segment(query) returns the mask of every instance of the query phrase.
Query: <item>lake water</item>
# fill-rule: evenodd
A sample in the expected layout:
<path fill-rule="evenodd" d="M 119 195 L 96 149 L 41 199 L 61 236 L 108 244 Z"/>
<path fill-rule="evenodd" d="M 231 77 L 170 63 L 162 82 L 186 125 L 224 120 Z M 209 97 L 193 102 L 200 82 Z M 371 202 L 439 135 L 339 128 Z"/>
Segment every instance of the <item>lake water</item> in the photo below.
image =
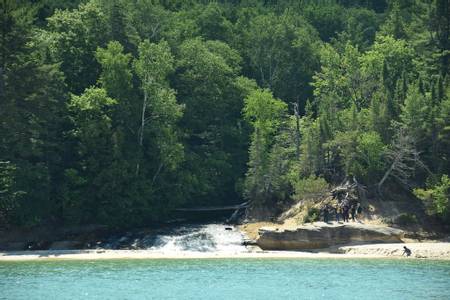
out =
<path fill-rule="evenodd" d="M 450 299 L 450 262 L 440 261 L 350 259 L 215 259 L 185 260 L 133 260 L 0 262 L 0 299 Z"/>

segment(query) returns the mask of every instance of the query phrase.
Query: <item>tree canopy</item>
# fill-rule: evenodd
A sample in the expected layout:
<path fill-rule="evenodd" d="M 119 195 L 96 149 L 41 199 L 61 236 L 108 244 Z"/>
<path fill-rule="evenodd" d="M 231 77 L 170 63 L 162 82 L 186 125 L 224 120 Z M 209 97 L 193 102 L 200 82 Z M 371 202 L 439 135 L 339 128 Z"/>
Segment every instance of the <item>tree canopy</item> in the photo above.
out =
<path fill-rule="evenodd" d="M 96 223 L 117 227 L 138 226 L 170 219 L 174 209 L 184 206 L 235 204 L 247 199 L 255 205 L 275 206 L 295 202 L 308 187 L 323 188 L 353 176 L 382 198 L 384 191 L 400 186 L 422 198 L 430 213 L 447 222 L 450 205 L 448 197 L 448 177 L 450 173 L 450 82 L 449 4 L 447 0 L 383 1 L 332 0 L 328 1 L 235 1 L 173 0 L 169 1 L 83 0 L 79 1 L 23 0 L 2 0 L 0 7 L 0 225 L 27 227 L 48 224 L 70 225 Z"/>

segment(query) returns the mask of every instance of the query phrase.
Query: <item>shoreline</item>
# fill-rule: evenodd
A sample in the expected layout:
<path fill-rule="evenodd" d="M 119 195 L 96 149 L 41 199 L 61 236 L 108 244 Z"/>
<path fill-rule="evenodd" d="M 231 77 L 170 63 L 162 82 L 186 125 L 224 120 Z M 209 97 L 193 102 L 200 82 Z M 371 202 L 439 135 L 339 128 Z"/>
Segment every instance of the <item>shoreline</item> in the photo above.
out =
<path fill-rule="evenodd" d="M 102 260 L 125 259 L 231 259 L 235 258 L 240 259 L 244 258 L 255 259 L 289 258 L 334 259 L 403 259 L 450 260 L 450 243 L 434 242 L 430 243 L 413 243 L 348 245 L 337 248 L 316 250 L 315 252 L 297 251 L 262 251 L 236 252 L 190 252 L 186 251 L 180 252 L 159 252 L 152 250 L 105 250 L 101 249 L 91 250 L 54 250 L 20 251 L 0 252 L 0 262 L 9 261 L 32 261 L 77 260 Z M 413 251 L 410 257 L 402 256 L 402 248 L 405 245 Z"/>

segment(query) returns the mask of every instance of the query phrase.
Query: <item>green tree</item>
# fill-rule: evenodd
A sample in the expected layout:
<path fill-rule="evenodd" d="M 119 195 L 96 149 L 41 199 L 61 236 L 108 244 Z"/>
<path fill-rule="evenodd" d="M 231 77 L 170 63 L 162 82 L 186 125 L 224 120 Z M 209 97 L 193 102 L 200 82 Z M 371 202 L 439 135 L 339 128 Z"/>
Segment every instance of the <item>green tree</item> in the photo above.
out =
<path fill-rule="evenodd" d="M 240 196 L 237 192 L 235 186 L 239 179 L 244 175 L 247 158 L 247 148 L 248 130 L 241 118 L 242 100 L 257 84 L 245 78 L 239 77 L 241 58 L 237 52 L 221 41 L 204 41 L 200 39 L 194 39 L 183 42 L 177 54 L 177 69 L 173 87 L 177 90 L 180 102 L 185 105 L 185 113 L 180 124 L 184 131 L 186 150 L 186 161 L 184 165 L 190 185 L 188 193 L 194 204 L 228 203 L 238 201 Z"/>
<path fill-rule="evenodd" d="M 106 44 L 106 40 L 108 33 L 106 18 L 102 10 L 95 2 L 92 1 L 85 4 L 81 4 L 78 9 L 72 10 L 57 10 L 54 15 L 48 18 L 48 27 L 43 38 L 48 41 L 49 47 L 48 51 L 52 60 L 56 63 L 60 63 L 60 68 L 64 73 L 69 90 L 75 93 L 81 93 L 86 88 L 94 84 L 98 76 L 99 68 L 94 55 L 98 46 L 102 47 Z"/>
<path fill-rule="evenodd" d="M 450 89 L 449 85 L 447 84 L 446 96 L 438 106 L 438 114 L 436 118 L 437 123 L 439 129 L 437 139 L 437 152 L 440 157 L 441 155 L 439 171 L 444 170 L 448 170 L 450 167 L 450 105 L 450 99 L 449 95 Z"/>
<path fill-rule="evenodd" d="M 414 54 L 413 49 L 403 40 L 398 40 L 390 36 L 386 36 L 378 35 L 373 46 L 373 47 L 362 56 L 361 61 L 362 76 L 373 82 L 382 82 L 386 87 L 388 92 L 392 94 L 394 90 L 397 80 L 401 78 L 404 73 L 409 73 L 413 68 L 412 61 Z"/>
<path fill-rule="evenodd" d="M 318 66 L 318 58 L 316 48 L 320 42 L 316 32 L 301 16 L 286 12 L 279 16 L 272 13 L 259 15 L 251 19 L 247 25 L 242 24 L 243 28 L 238 28 L 242 33 L 240 37 L 243 56 L 246 63 L 246 75 L 256 79 L 260 86 L 271 89 L 275 95 L 288 103 L 301 97 L 303 103 L 302 110 L 307 98 L 311 95 L 310 80 Z"/>
<path fill-rule="evenodd" d="M 415 189 L 414 194 L 419 198 L 424 201 L 427 208 L 427 212 L 431 215 L 436 215 L 444 221 L 448 223 L 450 222 L 450 178 L 446 175 L 442 175 L 439 182 L 434 185 L 429 185 L 427 189 Z"/>
<path fill-rule="evenodd" d="M 352 174 L 354 174 L 365 181 L 363 182 L 375 182 L 377 178 L 379 178 L 385 166 L 384 165 L 383 155 L 385 151 L 386 146 L 383 142 L 381 137 L 378 133 L 374 132 L 367 132 L 361 134 L 358 138 L 358 144 L 356 148 L 357 154 L 356 162 L 358 165 Z"/>
<path fill-rule="evenodd" d="M 274 135 L 280 127 L 282 120 L 287 109 L 287 105 L 279 100 L 274 98 L 269 90 L 256 90 L 249 95 L 245 100 L 245 105 L 243 110 L 243 114 L 245 118 L 252 126 L 254 130 L 251 140 L 250 152 L 249 169 L 246 178 L 246 186 L 245 193 L 248 198 L 258 202 L 263 203 L 268 200 L 270 184 L 268 174 L 269 153 L 274 140 Z"/>
<path fill-rule="evenodd" d="M 346 44 L 341 54 L 330 45 L 326 45 L 320 49 L 321 59 L 321 70 L 313 78 L 314 95 L 320 102 L 325 101 L 331 97 L 336 104 L 336 109 L 348 108 L 354 103 L 358 109 L 366 105 L 367 99 L 370 94 L 363 89 L 367 86 L 366 90 L 370 90 L 370 86 L 371 82 L 365 82 L 363 76 L 361 75 L 360 56 L 359 50 L 350 44 Z"/>
<path fill-rule="evenodd" d="M 430 20 L 431 38 L 432 42 L 437 46 L 439 53 L 437 56 L 439 60 L 441 66 L 440 71 L 444 76 L 449 73 L 450 68 L 449 64 L 450 56 L 450 3 L 446 0 L 435 0 L 433 4 L 433 8 L 431 12 Z"/>
<path fill-rule="evenodd" d="M 19 205 L 20 197 L 24 196 L 25 192 L 17 190 L 15 186 L 16 178 L 16 173 L 15 175 L 16 167 L 9 162 L 5 161 L 0 161 L 0 224 L 5 227 L 12 223 L 15 211 Z"/>
<path fill-rule="evenodd" d="M 161 146 L 159 155 L 161 160 L 155 174 L 157 177 L 163 165 L 176 165 L 179 160 L 181 149 L 181 145 L 176 142 L 172 144 L 175 124 L 182 115 L 182 107 L 176 102 L 175 93 L 168 85 L 167 77 L 173 70 L 173 58 L 167 43 L 163 41 L 158 44 L 154 44 L 146 40 L 139 45 L 139 57 L 134 63 L 135 70 L 141 81 L 141 88 L 143 92 L 143 98 L 140 116 L 140 126 L 138 132 L 138 145 L 142 148 L 144 145 L 144 139 L 147 130 L 150 134 L 154 134 L 157 141 Z M 139 174 L 140 163 L 136 167 L 136 174 Z M 145 125 L 150 122 L 150 127 Z"/>
<path fill-rule="evenodd" d="M 399 39 L 405 39 L 407 36 L 406 32 L 404 27 L 405 27 L 402 14 L 401 13 L 401 9 L 399 4 L 398 1 L 393 1 L 393 4 L 391 9 L 390 9 L 388 17 L 386 21 L 381 29 L 384 34 L 388 35 L 392 35 L 394 38 Z"/>
<path fill-rule="evenodd" d="M 19 225 L 35 225 L 54 214 L 57 206 L 57 194 L 61 163 L 61 153 L 64 146 L 60 142 L 64 104 L 66 97 L 62 74 L 58 70 L 58 66 L 47 63 L 41 55 L 44 46 L 36 35 L 34 19 L 37 8 L 26 1 L 2 1 L 0 8 L 0 23 L 0 120 L 0 135 L 1 139 L 0 148 L 0 160 L 10 162 L 10 166 L 14 168 L 14 183 L 11 193 L 23 192 L 25 196 L 15 203 L 14 219 L 9 221 Z"/>
<path fill-rule="evenodd" d="M 408 130 L 413 137 L 416 141 L 422 143 L 427 137 L 428 126 L 430 125 L 428 122 L 428 115 L 430 110 L 430 106 L 427 97 L 419 91 L 419 87 L 418 82 L 409 86 L 407 95 L 403 106 L 402 111 L 400 116 L 402 121 L 406 126 Z"/>
<path fill-rule="evenodd" d="M 96 57 L 102 68 L 102 72 L 100 75 L 99 81 L 101 85 L 108 93 L 112 97 L 121 101 L 127 101 L 131 93 L 132 85 L 131 81 L 132 79 L 132 73 L 130 67 L 131 54 L 123 54 L 124 48 L 118 41 L 108 42 L 107 48 L 98 48 L 96 52 Z"/>
<path fill-rule="evenodd" d="M 212 2 L 205 6 L 201 6 L 197 8 L 199 13 L 197 16 L 197 23 L 201 33 L 201 36 L 207 40 L 220 40 L 225 41 L 229 40 L 231 35 L 232 25 L 230 21 L 226 18 L 224 10 L 222 6 L 217 3 Z"/>
<path fill-rule="evenodd" d="M 319 120 L 312 120 L 309 118 L 302 118 L 301 127 L 302 137 L 302 142 L 300 148 L 301 149 L 300 162 L 301 175 L 309 176 L 321 173 L 323 169 L 324 162 L 323 151 L 323 146 L 321 143 L 321 139 L 320 135 L 321 133 Z"/>
<path fill-rule="evenodd" d="M 68 104 L 73 126 L 71 133 L 77 144 L 77 160 L 75 168 L 69 169 L 65 171 L 66 179 L 66 190 L 69 186 L 71 188 L 63 194 L 64 199 L 62 210 L 65 221 L 72 223 L 92 222 L 97 219 L 101 204 L 103 200 L 98 192 L 106 183 L 100 179 L 103 173 L 109 168 L 113 155 L 113 144 L 111 113 L 111 108 L 118 103 L 115 100 L 109 97 L 104 89 L 94 88 L 89 88 L 80 96 L 73 96 Z"/>

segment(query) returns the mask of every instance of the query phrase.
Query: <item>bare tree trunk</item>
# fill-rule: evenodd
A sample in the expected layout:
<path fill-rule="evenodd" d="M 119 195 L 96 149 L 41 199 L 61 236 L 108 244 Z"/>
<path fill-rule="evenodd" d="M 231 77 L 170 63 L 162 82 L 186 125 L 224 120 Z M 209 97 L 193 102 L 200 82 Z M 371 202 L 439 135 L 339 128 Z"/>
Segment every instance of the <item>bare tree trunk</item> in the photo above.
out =
<path fill-rule="evenodd" d="M 159 165 L 159 166 L 157 170 L 152 179 L 152 187 L 162 169 L 163 165 L 162 161 Z"/>
<path fill-rule="evenodd" d="M 296 149 L 296 157 L 298 161 L 300 157 L 300 124 L 299 119 L 300 121 L 299 109 L 298 102 L 295 102 L 294 105 L 294 112 L 296 120 L 296 131 L 295 135 Z"/>
<path fill-rule="evenodd" d="M 145 115 L 147 104 L 148 95 L 146 90 L 144 88 L 144 97 L 141 114 L 141 124 L 139 132 L 138 141 L 140 148 L 142 148 L 143 144 L 144 133 L 145 121 Z M 139 161 L 136 166 L 136 177 L 139 173 L 140 165 Z"/>
<path fill-rule="evenodd" d="M 378 191 L 378 192 L 381 196 L 382 193 L 381 190 L 382 186 L 387 179 L 390 175 L 394 169 L 396 164 L 396 159 L 391 165 L 389 169 L 386 172 L 383 177 L 377 185 Z"/>
<path fill-rule="evenodd" d="M 139 146 L 142 147 L 143 143 L 144 130 L 145 122 L 145 115 L 147 103 L 147 91 L 144 91 L 144 99 L 142 107 L 141 118 L 141 123 L 139 135 Z"/>
<path fill-rule="evenodd" d="M 381 190 L 382 186 L 389 177 L 393 177 L 400 181 L 403 184 L 407 185 L 408 179 L 415 174 L 415 170 L 417 166 L 421 167 L 428 170 L 425 164 L 420 159 L 420 154 L 415 148 L 415 141 L 413 137 L 409 135 L 404 128 L 400 128 L 397 132 L 393 141 L 392 148 L 385 153 L 388 160 L 392 161 L 391 165 L 377 185 L 380 196 L 382 195 Z"/>

